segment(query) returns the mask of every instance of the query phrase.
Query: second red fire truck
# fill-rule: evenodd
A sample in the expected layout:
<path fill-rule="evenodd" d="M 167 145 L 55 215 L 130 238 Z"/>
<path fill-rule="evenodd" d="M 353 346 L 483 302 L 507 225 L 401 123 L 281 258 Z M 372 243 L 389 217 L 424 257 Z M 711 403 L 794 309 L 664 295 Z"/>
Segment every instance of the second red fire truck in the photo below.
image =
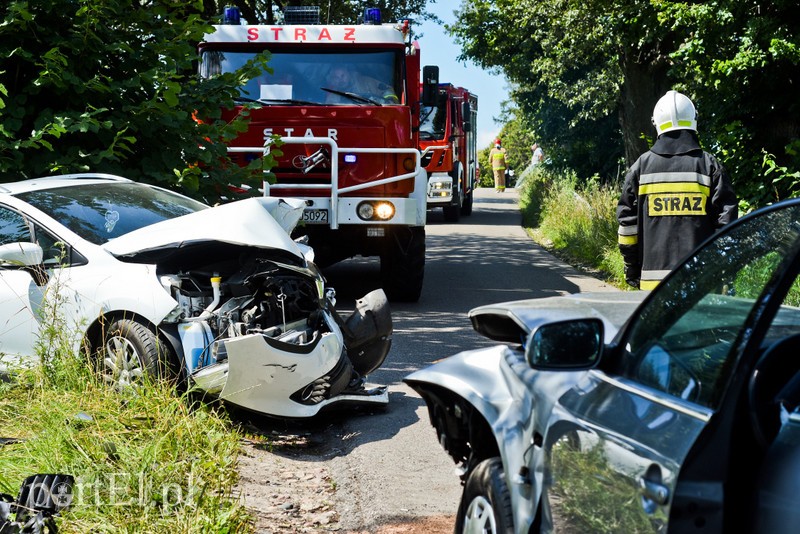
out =
<path fill-rule="evenodd" d="M 422 163 L 428 174 L 427 191 L 427 208 L 443 208 L 445 221 L 457 222 L 461 215 L 471 215 L 473 203 L 473 190 L 477 182 L 477 139 L 476 130 L 478 103 L 478 97 L 466 89 L 447 83 L 439 83 L 433 103 L 422 107 L 420 123 L 420 148 L 423 154 Z M 423 78 L 438 78 L 435 67 L 424 67 L 429 74 L 423 74 Z"/>
<path fill-rule="evenodd" d="M 417 41 L 411 42 L 408 23 L 382 24 L 379 10 L 366 9 L 362 24 L 344 25 L 319 24 L 318 9 L 300 6 L 287 8 L 283 25 L 243 25 L 234 9 L 226 9 L 226 23 L 217 26 L 200 46 L 202 77 L 236 71 L 257 55 L 268 51 L 270 71 L 242 86 L 237 108 L 225 111 L 223 118 L 232 119 L 245 107 L 249 108 L 249 129 L 232 143 L 229 149 L 244 164 L 268 151 L 275 135 L 283 141 L 275 169 L 276 183 L 264 183 L 264 193 L 271 196 L 302 198 L 307 202 L 300 233 L 307 235 L 321 267 L 358 255 L 380 257 L 382 287 L 392 301 L 416 301 L 420 297 L 424 277 L 427 174 L 421 166 L 419 147 L 420 87 L 420 53 Z"/>

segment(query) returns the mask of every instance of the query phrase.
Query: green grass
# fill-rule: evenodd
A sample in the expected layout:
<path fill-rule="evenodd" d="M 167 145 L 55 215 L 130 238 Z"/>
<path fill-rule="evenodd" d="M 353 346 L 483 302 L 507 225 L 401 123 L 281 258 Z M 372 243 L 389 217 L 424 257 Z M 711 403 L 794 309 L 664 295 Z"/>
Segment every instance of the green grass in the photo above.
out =
<path fill-rule="evenodd" d="M 118 393 L 97 382 L 88 367 L 84 370 L 76 369 L 69 379 L 44 380 L 40 368 L 20 373 L 13 384 L 4 384 L 0 390 L 0 436 L 20 438 L 19 443 L 4 446 L 0 464 L 0 491 L 15 495 L 22 480 L 34 473 L 64 473 L 77 478 L 72 506 L 62 514 L 60 525 L 62 532 L 244 532 L 250 520 L 231 493 L 237 479 L 236 462 L 240 436 L 231 427 L 225 415 L 206 405 L 191 406 L 186 396 L 178 396 L 166 384 L 146 383 L 131 391 Z"/>
<path fill-rule="evenodd" d="M 241 436 L 224 411 L 208 404 L 191 402 L 189 393 L 180 395 L 169 384 L 144 380 L 126 391 L 118 392 L 102 384 L 86 358 L 75 356 L 57 312 L 58 302 L 45 305 L 42 315 L 44 327 L 38 344 L 39 360 L 35 366 L 15 372 L 13 382 L 0 382 L 0 437 L 19 439 L 16 443 L 3 445 L 0 457 L 0 492 L 16 495 L 23 480 L 30 475 L 40 473 L 62 473 L 74 476 L 76 481 L 71 506 L 60 514 L 58 521 L 61 532 L 103 532 L 246 532 L 251 530 L 251 519 L 233 492 L 237 477 L 236 465 Z"/>
<path fill-rule="evenodd" d="M 558 481 L 551 490 L 559 502 L 557 512 L 560 522 L 571 525 L 577 532 L 590 532 L 599 534 L 626 533 L 634 534 L 654 531 L 654 522 L 665 521 L 663 517 L 649 517 L 638 502 L 631 503 L 640 499 L 640 490 L 632 484 L 631 480 L 623 476 L 607 462 L 604 451 L 599 446 L 586 451 L 576 450 L 563 441 L 556 444 L 553 451 L 553 479 Z"/>
<path fill-rule="evenodd" d="M 541 168 L 523 177 L 520 195 L 520 205 L 523 217 L 523 225 L 534 240 L 562 259 L 578 267 L 592 271 L 619 288 L 626 288 L 622 258 L 617 245 L 617 226 L 615 214 L 619 193 L 616 189 L 599 184 L 595 179 L 579 186 L 575 175 L 555 175 Z"/>

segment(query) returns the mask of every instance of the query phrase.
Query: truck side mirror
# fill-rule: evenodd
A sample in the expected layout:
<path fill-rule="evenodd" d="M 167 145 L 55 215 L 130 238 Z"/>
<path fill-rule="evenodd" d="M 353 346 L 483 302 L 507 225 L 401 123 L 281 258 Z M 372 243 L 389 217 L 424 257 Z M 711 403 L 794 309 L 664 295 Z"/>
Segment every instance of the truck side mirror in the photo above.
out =
<path fill-rule="evenodd" d="M 436 105 L 438 92 L 439 76 L 439 70 L 438 66 L 423 66 L 423 72 L 422 105 L 427 106 L 432 106 Z"/>
<path fill-rule="evenodd" d="M 466 101 L 462 103 L 463 130 L 466 132 L 471 132 L 471 108 L 470 103 Z"/>

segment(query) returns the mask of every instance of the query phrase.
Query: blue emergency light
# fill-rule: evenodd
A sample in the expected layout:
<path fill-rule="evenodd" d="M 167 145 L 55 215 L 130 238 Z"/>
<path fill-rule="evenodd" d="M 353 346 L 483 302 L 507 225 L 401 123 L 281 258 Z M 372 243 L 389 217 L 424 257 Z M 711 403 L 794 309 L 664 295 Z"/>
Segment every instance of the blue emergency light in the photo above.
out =
<path fill-rule="evenodd" d="M 365 8 L 364 13 L 364 18 L 363 23 L 373 25 L 381 25 L 381 15 L 380 8 Z"/>
<path fill-rule="evenodd" d="M 229 25 L 240 25 L 241 21 L 239 8 L 235 6 L 225 6 L 223 16 L 222 24 Z"/>
<path fill-rule="evenodd" d="M 344 157 L 344 162 L 349 163 L 354 163 L 358 160 L 355 154 L 345 154 Z"/>

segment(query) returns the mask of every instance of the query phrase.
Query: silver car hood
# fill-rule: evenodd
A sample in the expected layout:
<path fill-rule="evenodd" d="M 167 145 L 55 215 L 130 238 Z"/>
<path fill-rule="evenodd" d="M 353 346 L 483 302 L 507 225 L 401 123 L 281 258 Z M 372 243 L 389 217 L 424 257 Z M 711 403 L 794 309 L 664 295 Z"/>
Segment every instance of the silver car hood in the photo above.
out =
<path fill-rule="evenodd" d="M 621 291 L 615 292 L 580 293 L 561 296 L 522 300 L 486 305 L 472 309 L 468 314 L 475 330 L 489 339 L 509 343 L 521 343 L 535 326 L 547 322 L 588 317 L 595 317 L 603 320 L 605 328 L 605 342 L 609 343 L 649 292 L 643 291 Z"/>
<path fill-rule="evenodd" d="M 206 242 L 218 242 L 267 249 L 281 250 L 303 259 L 303 251 L 292 239 L 289 234 L 302 216 L 304 201 L 296 199 L 279 199 L 268 197 L 260 197 L 240 200 L 164 221 L 139 229 L 104 243 L 103 248 L 113 255 L 119 257 L 134 258 L 139 254 L 168 249 L 175 249 Z"/>

